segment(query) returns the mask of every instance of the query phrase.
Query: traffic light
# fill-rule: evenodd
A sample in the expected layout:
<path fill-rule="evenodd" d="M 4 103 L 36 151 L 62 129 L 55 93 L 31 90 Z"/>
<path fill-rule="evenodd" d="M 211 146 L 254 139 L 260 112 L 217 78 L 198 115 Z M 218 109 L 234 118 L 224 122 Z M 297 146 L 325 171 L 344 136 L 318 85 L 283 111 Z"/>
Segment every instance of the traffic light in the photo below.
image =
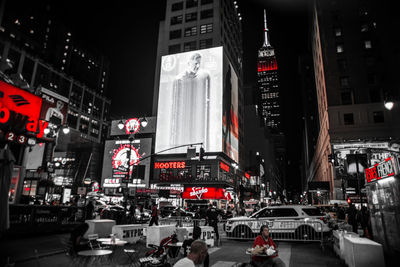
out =
<path fill-rule="evenodd" d="M 347 199 L 348 204 L 350 205 L 351 204 L 351 200 L 349 196 Z"/>
<path fill-rule="evenodd" d="M 200 161 L 204 160 L 204 156 L 205 152 L 203 147 L 200 147 L 199 156 L 199 161 Z"/>

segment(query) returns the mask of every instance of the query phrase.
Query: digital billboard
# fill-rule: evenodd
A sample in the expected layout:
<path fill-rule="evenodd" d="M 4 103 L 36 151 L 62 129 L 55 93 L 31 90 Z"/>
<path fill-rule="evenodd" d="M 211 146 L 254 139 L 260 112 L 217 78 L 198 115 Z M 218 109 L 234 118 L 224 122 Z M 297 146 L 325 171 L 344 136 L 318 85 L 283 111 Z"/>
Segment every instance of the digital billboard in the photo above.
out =
<path fill-rule="evenodd" d="M 132 117 L 130 118 L 118 120 L 113 120 L 111 124 L 110 135 L 111 136 L 121 135 L 138 134 L 151 133 L 155 133 L 156 122 L 156 118 L 154 117 L 146 117 L 147 124 L 145 128 L 141 123 L 141 119 L 138 117 Z M 121 121 L 122 122 L 124 126 L 122 129 L 119 129 L 118 125 Z"/>
<path fill-rule="evenodd" d="M 128 140 L 107 140 L 105 144 L 102 175 L 102 183 L 104 184 L 105 179 L 112 180 L 119 184 L 127 177 L 129 169 L 129 177 L 135 178 L 139 180 L 147 181 L 150 173 L 150 162 L 151 148 L 151 138 L 144 138 L 140 139 L 136 139 L 131 142 Z M 138 176 L 134 171 L 134 167 L 135 165 L 145 166 L 144 176 Z"/>
<path fill-rule="evenodd" d="M 42 106 L 40 114 L 40 119 L 44 120 L 54 125 L 60 126 L 66 124 L 66 117 L 68 109 L 68 98 L 62 96 L 54 92 L 44 88 L 41 88 L 42 92 Z"/>
<path fill-rule="evenodd" d="M 155 153 L 178 146 L 182 147 L 170 150 L 164 153 L 186 153 L 187 149 L 184 145 L 195 143 L 202 143 L 206 152 L 224 152 L 234 159 L 238 161 L 238 145 L 234 143 L 237 138 L 237 110 L 237 76 L 230 65 L 224 57 L 222 47 L 207 49 L 169 55 L 162 57 L 161 64 L 158 105 Z"/>

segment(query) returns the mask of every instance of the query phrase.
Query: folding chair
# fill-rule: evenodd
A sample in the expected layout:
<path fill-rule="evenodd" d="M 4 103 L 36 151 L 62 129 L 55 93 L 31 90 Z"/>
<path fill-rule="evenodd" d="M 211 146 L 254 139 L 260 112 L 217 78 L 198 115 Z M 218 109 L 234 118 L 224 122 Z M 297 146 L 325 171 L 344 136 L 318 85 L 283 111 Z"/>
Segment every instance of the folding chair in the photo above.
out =
<path fill-rule="evenodd" d="M 133 249 L 124 249 L 125 254 L 127 255 L 130 261 L 130 262 L 129 266 L 134 266 L 132 267 L 140 266 L 140 263 L 138 259 L 138 254 L 137 256 L 138 251 Z"/>

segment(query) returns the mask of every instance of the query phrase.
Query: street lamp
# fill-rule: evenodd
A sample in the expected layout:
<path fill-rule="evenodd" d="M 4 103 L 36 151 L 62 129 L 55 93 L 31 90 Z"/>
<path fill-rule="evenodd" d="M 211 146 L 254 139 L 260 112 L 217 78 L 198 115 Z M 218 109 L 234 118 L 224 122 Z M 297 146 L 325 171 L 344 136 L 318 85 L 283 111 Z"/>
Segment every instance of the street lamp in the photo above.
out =
<path fill-rule="evenodd" d="M 129 149 L 127 155 L 128 165 L 128 169 L 126 175 L 125 184 L 126 182 L 126 189 L 123 191 L 124 195 L 124 208 L 126 214 L 127 206 L 127 197 L 128 185 L 129 181 L 133 181 L 132 176 L 133 171 L 133 167 L 131 164 L 132 148 L 132 144 L 135 138 L 134 137 L 136 131 L 134 126 L 132 125 L 126 125 L 121 119 L 118 124 L 118 128 L 121 130 L 125 127 L 127 127 L 127 131 L 129 132 L 129 139 L 128 137 L 129 143 Z M 140 118 L 136 121 L 138 121 L 142 127 L 146 127 L 148 123 L 147 119 L 145 118 Z M 134 189 L 134 196 L 135 206 L 137 202 L 136 197 L 136 190 L 137 184 Z M 135 184 L 138 183 L 136 179 Z M 131 173 L 131 169 L 132 167 L 132 171 Z"/>
<path fill-rule="evenodd" d="M 394 106 L 394 102 L 391 100 L 386 100 L 388 101 L 384 101 L 384 105 L 387 110 L 392 110 L 392 109 Z"/>

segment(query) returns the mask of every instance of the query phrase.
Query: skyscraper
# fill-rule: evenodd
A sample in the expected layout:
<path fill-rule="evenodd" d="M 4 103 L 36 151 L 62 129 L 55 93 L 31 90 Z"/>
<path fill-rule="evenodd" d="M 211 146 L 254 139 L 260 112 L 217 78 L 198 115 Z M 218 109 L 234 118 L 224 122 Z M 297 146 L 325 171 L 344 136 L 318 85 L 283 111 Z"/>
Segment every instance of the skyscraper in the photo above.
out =
<path fill-rule="evenodd" d="M 274 48 L 271 45 L 269 40 L 266 13 L 264 9 L 264 45 L 258 50 L 257 71 L 258 76 L 259 98 L 260 112 L 265 124 L 272 133 L 282 133 L 281 124 L 281 112 L 279 82 L 277 61 Z"/>

